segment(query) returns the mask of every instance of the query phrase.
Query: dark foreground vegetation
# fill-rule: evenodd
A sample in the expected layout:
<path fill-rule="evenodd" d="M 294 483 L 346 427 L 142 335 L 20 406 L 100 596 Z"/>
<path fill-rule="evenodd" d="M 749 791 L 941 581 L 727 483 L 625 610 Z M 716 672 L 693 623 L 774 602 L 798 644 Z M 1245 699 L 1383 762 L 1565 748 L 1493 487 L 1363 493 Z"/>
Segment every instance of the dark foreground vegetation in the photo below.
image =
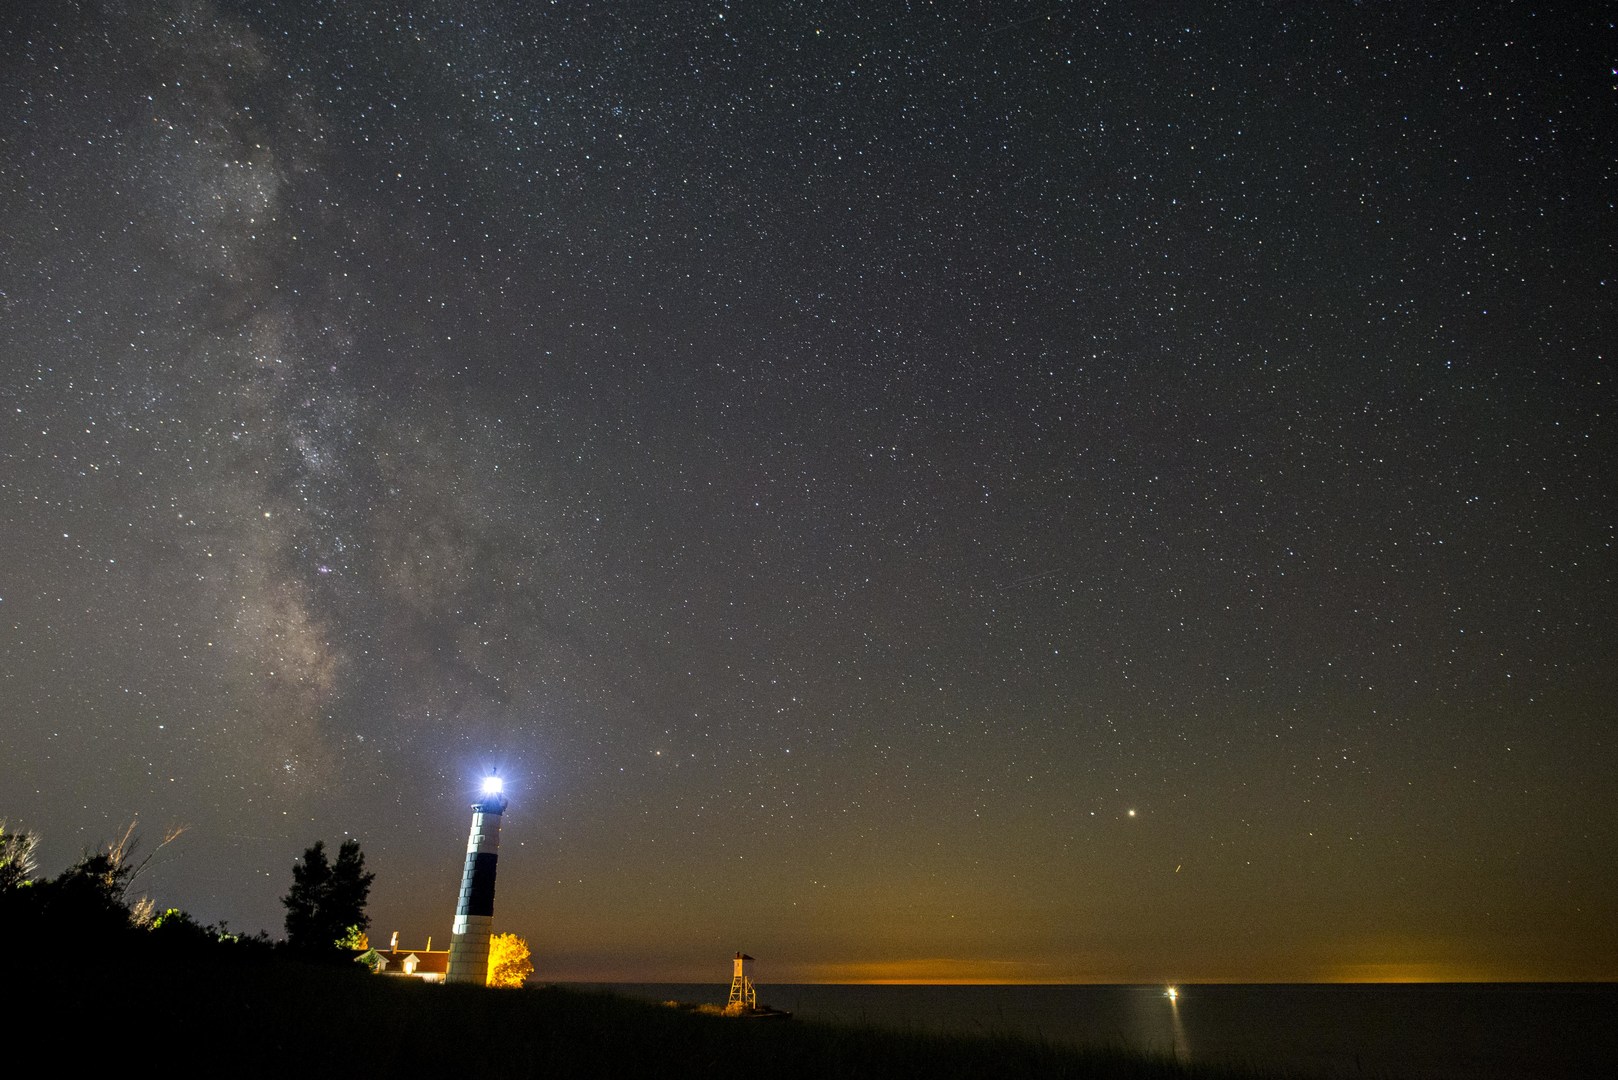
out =
<path fill-rule="evenodd" d="M 900 1033 L 807 1023 L 724 1019 L 601 994 L 551 988 L 508 990 L 428 985 L 412 979 L 374 975 L 354 961 L 356 945 L 331 938 L 341 928 L 363 932 L 363 889 L 357 903 L 310 902 L 295 888 L 286 901 L 289 911 L 335 912 L 307 946 L 201 925 L 182 911 L 129 900 L 129 887 L 142 865 L 130 859 L 132 831 L 105 853 L 91 853 L 55 878 L 33 876 L 33 837 L 0 828 L 0 926 L 5 927 L 5 1063 L 21 1075 L 128 1072 L 163 1076 L 304 1077 L 414 1074 L 457 1077 L 636 1078 L 655 1080 L 724 1076 L 765 1080 L 995 1077 L 1142 1080 L 1235 1080 L 1243 1074 L 1106 1051 L 1083 1051 L 1015 1038 Z M 355 851 L 353 878 L 370 885 Z M 318 845 L 305 855 L 306 868 L 322 854 Z M 325 879 L 305 873 L 297 884 Z"/>
<path fill-rule="evenodd" d="M 1225 1078 L 1240 1075 L 1106 1052 L 1086 1053 L 1023 1040 L 893 1033 L 793 1022 L 759 1023 L 702 1016 L 603 994 L 547 988 L 507 991 L 431 985 L 308 963 L 269 949 L 161 950 L 139 940 L 103 956 L 83 956 L 72 948 L 32 951 L 28 971 L 14 971 L 8 986 L 24 1001 L 11 1029 L 48 1042 L 46 1018 L 65 1021 L 67 1030 L 98 1044 L 110 1034 L 139 1044 L 136 1056 L 162 1075 L 380 1075 L 402 1070 L 433 1076 L 615 1078 L 756 1077 L 762 1080 L 881 1077 Z M 47 1055 L 62 1063 L 75 1060 L 74 1046 L 64 1044 Z"/>

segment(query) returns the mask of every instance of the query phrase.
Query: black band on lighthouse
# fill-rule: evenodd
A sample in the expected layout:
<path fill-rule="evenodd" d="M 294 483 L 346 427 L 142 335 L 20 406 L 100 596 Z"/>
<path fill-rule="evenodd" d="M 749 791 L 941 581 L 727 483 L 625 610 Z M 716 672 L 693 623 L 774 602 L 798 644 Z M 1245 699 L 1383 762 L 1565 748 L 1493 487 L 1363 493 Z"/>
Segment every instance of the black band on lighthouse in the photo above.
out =
<path fill-rule="evenodd" d="M 465 914 L 469 916 L 493 916 L 497 854 L 488 852 L 474 853 L 469 892 L 465 902 Z"/>

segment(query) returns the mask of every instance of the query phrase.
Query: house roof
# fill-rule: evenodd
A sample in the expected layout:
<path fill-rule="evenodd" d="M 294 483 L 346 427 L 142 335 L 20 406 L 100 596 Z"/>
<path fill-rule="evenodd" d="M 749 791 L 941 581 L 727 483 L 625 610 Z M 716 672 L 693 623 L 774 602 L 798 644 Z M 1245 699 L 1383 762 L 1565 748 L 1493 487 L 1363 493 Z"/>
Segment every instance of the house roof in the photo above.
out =
<path fill-rule="evenodd" d="M 438 951 L 401 949 L 388 950 L 376 950 L 378 955 L 387 961 L 385 972 L 394 973 L 403 972 L 405 959 L 412 956 L 416 957 L 415 974 L 442 974 L 447 973 L 449 950 Z"/>

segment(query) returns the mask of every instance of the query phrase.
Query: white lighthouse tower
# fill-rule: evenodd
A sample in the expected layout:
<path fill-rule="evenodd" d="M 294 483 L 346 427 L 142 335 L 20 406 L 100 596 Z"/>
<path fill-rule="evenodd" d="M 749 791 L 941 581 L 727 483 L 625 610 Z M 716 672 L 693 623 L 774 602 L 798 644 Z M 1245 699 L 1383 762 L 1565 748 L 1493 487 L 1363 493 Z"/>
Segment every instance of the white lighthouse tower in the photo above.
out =
<path fill-rule="evenodd" d="M 508 804 L 500 777 L 492 775 L 484 780 L 481 799 L 472 805 L 473 814 L 463 874 L 452 931 L 446 982 L 487 985 L 498 845 L 501 816 Z"/>

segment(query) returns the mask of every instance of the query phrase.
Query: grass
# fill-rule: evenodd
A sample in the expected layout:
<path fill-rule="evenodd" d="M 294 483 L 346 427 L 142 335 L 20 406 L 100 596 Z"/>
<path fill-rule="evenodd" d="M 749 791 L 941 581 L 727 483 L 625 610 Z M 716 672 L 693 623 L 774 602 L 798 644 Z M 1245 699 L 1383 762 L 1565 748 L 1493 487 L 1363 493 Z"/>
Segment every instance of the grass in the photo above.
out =
<path fill-rule="evenodd" d="M 84 1044 L 62 1046 L 61 1065 L 89 1064 L 85 1049 L 132 1050 L 167 1075 L 328 1076 L 398 1070 L 464 1077 L 670 1078 L 727 1076 L 763 1080 L 859 1080 L 863 1078 L 1082 1078 L 1086 1080 L 1234 1080 L 1263 1074 L 1184 1065 L 1114 1050 L 1080 1050 L 1024 1038 L 908 1033 L 798 1021 L 757 1023 L 705 1016 L 602 993 L 553 988 L 502 991 L 430 985 L 296 962 L 267 951 L 255 956 L 173 955 L 154 951 L 76 962 L 57 955 L 14 972 L 7 985 L 22 998 L 7 1020 L 41 1035 L 46 1015 L 65 1019 Z"/>

